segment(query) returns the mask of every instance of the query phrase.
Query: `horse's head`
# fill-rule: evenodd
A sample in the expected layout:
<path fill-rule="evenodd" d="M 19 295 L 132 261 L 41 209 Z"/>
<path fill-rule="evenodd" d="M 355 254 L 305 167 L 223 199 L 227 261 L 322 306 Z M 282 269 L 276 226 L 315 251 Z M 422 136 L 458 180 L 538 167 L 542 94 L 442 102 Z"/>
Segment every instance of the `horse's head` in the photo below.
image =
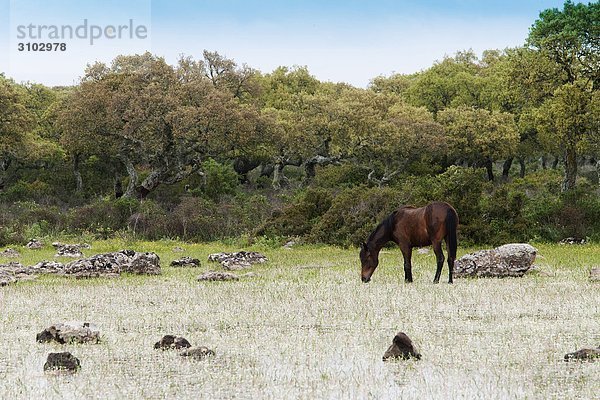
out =
<path fill-rule="evenodd" d="M 371 251 L 366 243 L 362 243 L 360 252 L 361 268 L 361 278 L 364 283 L 370 282 L 371 277 L 378 265 L 378 252 Z"/>

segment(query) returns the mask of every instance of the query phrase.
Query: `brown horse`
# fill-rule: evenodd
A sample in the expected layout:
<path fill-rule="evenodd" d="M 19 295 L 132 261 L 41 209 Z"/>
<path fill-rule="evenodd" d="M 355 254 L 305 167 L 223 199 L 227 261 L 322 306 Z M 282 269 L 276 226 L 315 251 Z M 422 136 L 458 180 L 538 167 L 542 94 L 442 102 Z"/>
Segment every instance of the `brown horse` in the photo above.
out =
<path fill-rule="evenodd" d="M 444 255 L 442 249 L 442 239 L 446 241 L 448 257 L 449 283 L 453 282 L 452 275 L 457 248 L 457 237 L 458 215 L 455 209 L 450 205 L 444 202 L 434 202 L 424 207 L 418 208 L 410 206 L 404 206 L 395 211 L 379 224 L 369 237 L 366 243 L 361 244 L 360 257 L 362 267 L 361 276 L 363 282 L 368 283 L 379 262 L 378 258 L 381 248 L 390 241 L 397 243 L 402 251 L 404 262 L 405 282 L 413 282 L 411 260 L 412 248 L 432 245 L 437 261 L 437 267 L 434 282 L 438 284 L 444 261 Z"/>

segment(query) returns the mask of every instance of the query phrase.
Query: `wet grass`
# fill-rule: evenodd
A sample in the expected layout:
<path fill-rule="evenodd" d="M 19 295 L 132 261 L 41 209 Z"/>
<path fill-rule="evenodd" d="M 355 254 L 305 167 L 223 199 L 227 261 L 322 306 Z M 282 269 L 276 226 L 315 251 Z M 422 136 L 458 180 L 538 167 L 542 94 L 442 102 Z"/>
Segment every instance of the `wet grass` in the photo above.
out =
<path fill-rule="evenodd" d="M 360 283 L 356 250 L 309 246 L 287 249 L 251 248 L 265 253 L 271 261 L 251 268 L 258 276 L 236 282 L 197 282 L 194 277 L 218 266 L 204 261 L 210 252 L 240 250 L 233 245 L 162 242 L 129 242 L 114 240 L 93 243 L 87 255 L 126 248 L 159 253 L 164 274 L 157 277 L 128 276 L 115 279 L 76 280 L 53 276 L 0 288 L 0 398 L 249 398 L 371 398 L 508 399 L 594 398 L 600 391 L 600 363 L 564 363 L 563 354 L 583 347 L 600 345 L 600 284 L 587 281 L 589 268 L 600 265 L 600 245 L 571 246 L 537 245 L 541 256 L 536 262 L 540 272 L 516 279 L 461 279 L 452 284 L 433 285 L 434 259 L 432 254 L 414 254 L 414 284 L 403 283 L 399 250 L 386 250 L 370 284 Z M 100 326 L 103 342 L 98 345 L 55 345 L 35 343 L 35 334 L 53 323 L 68 320 L 88 320 Z M 195 345 L 204 345 L 216 350 L 216 357 L 202 362 L 181 359 L 175 352 L 156 351 L 151 346 L 166 333 L 182 335 Z M 380 360 L 396 331 L 406 331 L 423 355 L 423 360 L 385 363 Z M 48 351 L 70 351 L 82 361 L 82 371 L 72 376 L 46 376 L 41 369 Z M 22 254 L 18 261 L 28 265 L 44 259 L 53 259 L 54 250 L 49 247 L 37 251 L 18 249 Z M 201 268 L 179 269 L 168 267 L 170 261 L 183 255 L 201 258 Z M 181 254 L 173 251 L 175 245 L 186 249 Z M 471 250 L 460 249 L 459 255 Z"/>

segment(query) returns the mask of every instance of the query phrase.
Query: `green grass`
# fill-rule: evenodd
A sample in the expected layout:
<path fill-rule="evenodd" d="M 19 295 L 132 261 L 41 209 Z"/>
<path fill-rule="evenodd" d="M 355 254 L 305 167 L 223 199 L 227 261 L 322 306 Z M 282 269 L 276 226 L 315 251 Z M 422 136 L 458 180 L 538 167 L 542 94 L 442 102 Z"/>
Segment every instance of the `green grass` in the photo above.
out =
<path fill-rule="evenodd" d="M 583 347 L 600 345 L 600 284 L 588 282 L 588 268 L 600 265 L 600 245 L 571 246 L 537 245 L 541 256 L 536 262 L 541 272 L 514 279 L 458 279 L 454 285 L 432 283 L 435 265 L 433 254 L 414 254 L 414 284 L 404 284 L 399 250 L 385 250 L 371 284 L 360 283 L 357 251 L 329 247 L 303 246 L 289 250 L 257 247 L 247 249 L 265 252 L 270 262 L 251 268 L 258 276 L 236 282 L 197 282 L 194 277 L 218 266 L 205 261 L 209 252 L 241 250 L 233 245 L 161 242 L 129 242 L 114 240 L 94 242 L 87 255 L 126 248 L 159 253 L 164 274 L 156 277 L 127 276 L 116 279 L 75 280 L 61 277 L 47 277 L 0 288 L 0 343 L 0 398 L 308 398 L 365 398 L 508 399 L 594 398 L 600 391 L 600 363 L 563 363 L 564 354 Z M 100 326 L 103 342 L 98 345 L 52 345 L 35 343 L 35 334 L 53 323 L 68 320 L 88 320 Z M 166 333 L 182 335 L 196 345 L 205 345 L 218 352 L 215 358 L 201 362 L 181 359 L 175 352 L 155 351 L 151 345 Z M 420 361 L 384 363 L 380 360 L 396 331 L 404 331 L 413 339 L 424 358 Z M 74 376 L 58 377 L 43 375 L 42 368 L 47 352 L 69 350 L 81 360 L 82 370 Z M 22 249 L 19 261 L 27 265 L 54 257 L 50 247 L 37 251 Z M 183 255 L 201 258 L 202 266 L 197 269 L 168 268 L 170 261 Z M 187 250 L 181 254 L 171 251 L 177 245 Z M 459 254 L 474 250 L 461 248 Z"/>

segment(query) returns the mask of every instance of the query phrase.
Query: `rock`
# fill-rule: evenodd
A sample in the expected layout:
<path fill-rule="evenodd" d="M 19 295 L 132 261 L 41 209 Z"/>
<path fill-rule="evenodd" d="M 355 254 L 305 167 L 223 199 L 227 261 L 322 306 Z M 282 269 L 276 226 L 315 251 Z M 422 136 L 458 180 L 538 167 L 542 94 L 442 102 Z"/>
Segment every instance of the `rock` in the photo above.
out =
<path fill-rule="evenodd" d="M 1 252 L 0 253 L 0 257 L 15 258 L 20 257 L 20 253 L 16 250 L 11 248 L 8 248 Z"/>
<path fill-rule="evenodd" d="M 215 352 L 212 350 L 204 346 L 199 346 L 184 350 L 178 354 L 181 356 L 191 358 L 197 360 L 203 360 L 210 356 L 215 356 Z"/>
<path fill-rule="evenodd" d="M 77 343 L 81 344 L 86 343 L 100 343 L 100 332 L 96 326 L 87 322 L 70 321 L 53 325 L 36 335 L 36 341 L 40 343 L 56 342 L 60 344 L 64 344 Z"/>
<path fill-rule="evenodd" d="M 27 247 L 27 248 L 35 250 L 40 249 L 43 247 L 43 243 L 40 241 L 34 238 L 33 238 L 24 246 Z"/>
<path fill-rule="evenodd" d="M 578 244 L 582 245 L 587 243 L 586 239 L 584 238 L 571 237 L 567 237 L 558 242 L 560 243 L 558 244 L 565 245 L 574 245 Z"/>
<path fill-rule="evenodd" d="M 185 249 L 181 247 L 177 246 L 176 246 L 171 250 L 174 252 L 180 253 L 185 251 Z"/>
<path fill-rule="evenodd" d="M 391 346 L 386 351 L 383 356 L 383 360 L 402 359 L 407 360 L 411 358 L 421 359 L 421 354 L 417 352 L 412 342 L 408 336 L 404 332 L 399 332 L 393 339 Z"/>
<path fill-rule="evenodd" d="M 142 253 L 138 253 L 136 252 L 133 256 L 132 261 L 128 264 L 124 264 L 121 271 L 124 272 L 141 275 L 157 275 L 161 274 L 161 271 L 159 263 L 160 259 L 158 255 L 152 252 Z"/>
<path fill-rule="evenodd" d="M 292 240 L 291 240 L 287 242 L 282 246 L 284 249 L 288 249 L 288 250 L 292 248 L 297 244 L 296 241 Z"/>
<path fill-rule="evenodd" d="M 8 271 L 6 271 L 0 270 L 0 287 L 5 286 L 7 286 L 13 283 L 17 282 L 17 278 L 13 274 Z"/>
<path fill-rule="evenodd" d="M 200 260 L 195 258 L 191 258 L 186 256 L 176 260 L 173 260 L 170 265 L 173 267 L 183 267 L 187 268 L 196 267 L 200 267 Z"/>
<path fill-rule="evenodd" d="M 114 277 L 119 275 L 124 272 L 138 274 L 156 275 L 161 273 L 159 262 L 159 257 L 154 253 L 139 253 L 132 250 L 124 250 L 117 252 L 100 254 L 71 262 L 64 266 L 63 270 L 65 275 L 73 276 L 78 278 L 101 277 Z"/>
<path fill-rule="evenodd" d="M 577 360 L 588 361 L 594 361 L 600 358 L 600 346 L 595 349 L 587 348 L 581 349 L 575 352 L 571 353 L 567 353 L 564 357 L 564 361 L 573 361 Z"/>
<path fill-rule="evenodd" d="M 524 275 L 532 266 L 538 250 L 529 244 L 506 244 L 495 249 L 478 251 L 474 253 L 468 254 L 455 261 L 454 273 L 456 277 L 476 276 L 477 277 L 519 277 Z"/>
<path fill-rule="evenodd" d="M 234 280 L 235 281 L 239 280 L 239 277 L 233 273 L 216 271 L 211 271 L 200 275 L 197 278 L 198 281 L 230 281 Z"/>
<path fill-rule="evenodd" d="M 54 261 L 50 261 L 44 260 L 32 266 L 26 268 L 26 272 L 29 274 L 57 274 L 62 273 L 64 268 L 64 264 Z"/>
<path fill-rule="evenodd" d="M 44 371 L 55 371 L 74 372 L 78 371 L 81 367 L 80 361 L 74 356 L 69 352 L 62 352 L 58 353 L 49 353 L 46 362 L 43 367 Z"/>
<path fill-rule="evenodd" d="M 59 242 L 55 242 L 51 244 L 55 248 L 57 252 L 54 257 L 71 257 L 76 258 L 83 257 L 82 248 L 90 248 L 91 246 L 84 244 L 63 244 Z"/>
<path fill-rule="evenodd" d="M 227 253 L 216 253 L 208 255 L 208 260 L 214 262 L 218 262 L 227 270 L 238 270 L 247 268 L 256 263 L 263 263 L 267 261 L 267 258 L 263 255 L 257 252 L 253 252 L 239 251 L 241 252 Z"/>
<path fill-rule="evenodd" d="M 177 337 L 173 335 L 165 335 L 160 341 L 155 343 L 154 346 L 155 349 L 163 349 L 161 350 L 175 349 L 190 348 L 191 346 L 188 340 L 182 337 Z"/>
<path fill-rule="evenodd" d="M 596 268 L 591 268 L 590 273 L 590 277 L 589 277 L 591 281 L 600 281 L 600 267 L 594 267 Z"/>
<path fill-rule="evenodd" d="M 430 253 L 430 249 L 428 248 L 419 248 L 417 251 L 418 254 L 422 254 L 423 255 L 428 254 Z"/>

